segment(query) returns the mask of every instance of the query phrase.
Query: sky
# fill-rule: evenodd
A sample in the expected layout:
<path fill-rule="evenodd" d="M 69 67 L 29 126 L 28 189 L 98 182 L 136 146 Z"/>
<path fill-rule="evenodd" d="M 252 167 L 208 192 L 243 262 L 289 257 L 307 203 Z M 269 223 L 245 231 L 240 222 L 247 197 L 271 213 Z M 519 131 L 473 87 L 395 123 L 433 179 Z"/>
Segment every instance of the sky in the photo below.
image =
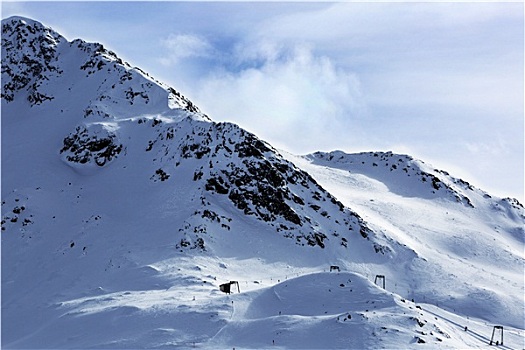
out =
<path fill-rule="evenodd" d="M 183 93 L 213 120 L 233 122 L 254 133 L 277 148 L 297 154 L 305 154 L 317 151 L 342 150 L 349 153 L 367 151 L 391 151 L 410 155 L 443 170 L 497 196 L 518 198 L 524 204 L 524 4 L 520 2 L 366 2 L 138 2 L 29 2 L 1 1 L 2 19 L 14 15 L 27 16 L 55 29 L 69 40 L 78 38 L 101 43 L 132 65 L 139 67 Z"/>

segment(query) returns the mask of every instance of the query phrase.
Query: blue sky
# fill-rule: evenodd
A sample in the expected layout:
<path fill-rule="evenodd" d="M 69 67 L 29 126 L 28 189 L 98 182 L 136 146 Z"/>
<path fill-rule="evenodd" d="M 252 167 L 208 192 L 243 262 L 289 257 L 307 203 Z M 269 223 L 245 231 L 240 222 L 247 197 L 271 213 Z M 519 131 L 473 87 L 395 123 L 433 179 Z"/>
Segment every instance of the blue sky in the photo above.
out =
<path fill-rule="evenodd" d="M 315 2 L 20 2 L 2 1 L 2 19 L 15 14 L 30 17 L 56 29 L 69 40 L 77 38 L 100 42 L 131 64 L 141 68 L 185 94 L 215 121 L 233 121 L 280 148 L 298 154 L 339 149 L 349 152 L 385 150 L 410 154 L 494 194 L 524 200 L 524 3 L 464 2 L 460 3 L 360 2 L 331 3 Z"/>

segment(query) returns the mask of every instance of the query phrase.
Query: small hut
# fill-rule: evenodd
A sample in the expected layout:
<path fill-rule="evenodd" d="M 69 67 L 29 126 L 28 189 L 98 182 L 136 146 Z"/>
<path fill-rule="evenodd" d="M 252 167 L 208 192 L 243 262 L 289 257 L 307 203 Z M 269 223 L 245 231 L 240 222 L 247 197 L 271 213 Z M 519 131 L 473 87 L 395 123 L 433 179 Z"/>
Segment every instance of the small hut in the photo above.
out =
<path fill-rule="evenodd" d="M 231 294 L 231 286 L 236 284 L 238 288 L 238 292 L 240 293 L 240 289 L 238 281 L 230 281 L 230 282 L 222 284 L 219 286 L 221 291 L 227 294 Z"/>

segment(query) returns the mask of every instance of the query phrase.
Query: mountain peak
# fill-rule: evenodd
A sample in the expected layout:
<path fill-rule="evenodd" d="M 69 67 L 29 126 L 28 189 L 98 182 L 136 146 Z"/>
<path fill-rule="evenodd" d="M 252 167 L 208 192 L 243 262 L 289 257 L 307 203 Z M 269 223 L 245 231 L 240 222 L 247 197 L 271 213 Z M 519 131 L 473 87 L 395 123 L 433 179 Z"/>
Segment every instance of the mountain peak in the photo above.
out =
<path fill-rule="evenodd" d="M 22 55 L 28 56 L 32 59 L 43 57 L 48 60 L 53 53 L 51 48 L 57 46 L 61 43 L 67 41 L 64 37 L 49 27 L 45 26 L 41 23 L 32 19 L 19 16 L 13 16 L 6 19 L 2 20 L 2 46 L 7 45 L 6 52 L 12 52 L 14 48 L 17 51 L 22 51 Z"/>
<path fill-rule="evenodd" d="M 9 24 L 10 26 L 14 26 L 17 30 L 18 28 L 19 30 L 18 25 L 28 26 L 34 28 L 36 27 L 41 28 L 45 28 L 45 27 L 42 23 L 30 18 L 22 16 L 16 15 L 15 15 L 4 19 L 2 19 L 2 26 Z M 5 34 L 7 33 L 3 31 L 4 35 Z"/>
<path fill-rule="evenodd" d="M 365 175 L 383 182 L 391 191 L 407 197 L 438 198 L 446 198 L 453 201 L 462 203 L 468 207 L 474 207 L 469 195 L 475 191 L 480 191 L 464 180 L 452 177 L 448 172 L 436 169 L 423 162 L 408 155 L 394 153 L 390 151 L 386 152 L 363 152 L 355 154 L 348 154 L 341 151 L 334 151 L 329 153 L 321 152 L 314 153 L 306 157 L 317 164 L 330 166 Z"/>
<path fill-rule="evenodd" d="M 1 97 L 9 102 L 13 101 L 17 92 L 25 90 L 27 100 L 32 104 L 39 104 L 52 98 L 39 90 L 45 79 L 61 74 L 61 70 L 57 64 L 57 46 L 67 41 L 62 36 L 49 28 L 45 27 L 39 22 L 22 17 L 11 17 L 2 21 L 2 93 Z"/>
<path fill-rule="evenodd" d="M 153 78 L 139 68 L 131 66 L 118 57 L 114 52 L 107 49 L 101 43 L 89 43 L 77 38 L 70 42 L 54 30 L 32 19 L 15 16 L 2 21 L 2 98 L 9 103 L 16 99 L 25 100 L 32 106 L 45 104 L 55 99 L 56 91 L 52 91 L 51 86 L 68 85 L 68 94 L 81 93 L 79 87 L 86 89 L 86 79 L 91 81 L 89 90 L 95 90 L 91 86 L 95 85 L 98 96 L 87 96 L 86 100 L 94 102 L 93 108 L 85 108 L 94 115 L 106 116 L 112 114 L 97 109 L 95 100 L 107 99 L 113 97 L 126 100 L 130 104 L 147 104 L 152 102 L 160 104 L 159 108 L 182 109 L 199 114 L 199 109 L 188 99 L 174 89 Z M 156 97 L 153 102 L 151 94 Z"/>

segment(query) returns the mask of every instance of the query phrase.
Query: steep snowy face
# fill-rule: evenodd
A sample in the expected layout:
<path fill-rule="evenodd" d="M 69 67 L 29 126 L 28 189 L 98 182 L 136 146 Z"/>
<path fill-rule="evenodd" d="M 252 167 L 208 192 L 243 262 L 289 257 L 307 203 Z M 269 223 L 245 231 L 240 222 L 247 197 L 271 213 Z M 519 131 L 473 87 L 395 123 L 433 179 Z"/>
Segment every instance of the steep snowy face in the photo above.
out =
<path fill-rule="evenodd" d="M 93 217 L 103 214 L 124 217 L 133 213 L 132 220 L 143 221 L 152 216 L 160 217 L 154 230 L 162 231 L 168 226 L 177 228 L 168 238 L 178 252 L 189 250 L 226 252 L 232 245 L 228 233 L 247 220 L 254 228 L 234 239 L 251 241 L 253 235 L 260 240 L 259 252 L 276 237 L 282 237 L 284 245 L 329 248 L 325 256 L 362 256 L 368 254 L 388 254 L 392 249 L 374 234 L 360 216 L 343 205 L 309 176 L 284 158 L 268 144 L 233 124 L 213 122 L 177 91 L 158 82 L 139 69 L 133 68 L 101 45 L 77 40 L 70 42 L 52 30 L 32 20 L 15 17 L 3 21 L 2 51 L 4 156 L 3 191 L 5 198 L 2 228 L 7 233 L 28 230 L 26 219 L 34 223 L 35 217 L 22 219 L 14 209 L 21 194 L 25 199 L 25 208 L 43 212 L 52 217 L 76 217 L 67 205 L 57 207 L 32 204 L 36 191 L 64 192 L 64 184 L 78 183 L 75 213 L 93 211 Z M 134 206 L 124 204 L 113 207 L 100 204 L 100 198 L 107 198 L 109 192 Z M 125 235 L 116 221 L 98 228 Z M 267 237 L 269 231 L 278 234 Z M 26 172 L 21 178 L 18 171 Z"/>
<path fill-rule="evenodd" d="M 53 124 L 72 125 L 72 131 L 60 137 L 63 145 L 56 150 L 63 162 L 82 175 L 101 176 L 101 171 L 114 163 L 112 176 L 120 177 L 137 163 L 144 169 L 152 167 L 142 180 L 160 182 L 168 189 L 174 181 L 191 183 L 195 191 L 203 193 L 197 221 L 204 219 L 214 221 L 218 214 L 204 207 L 211 206 L 214 201 L 228 201 L 235 211 L 254 218 L 298 244 L 324 248 L 326 244 L 346 247 L 353 236 L 369 239 L 371 231 L 357 214 L 349 210 L 315 183 L 313 179 L 284 159 L 270 146 L 253 135 L 231 124 L 217 124 L 212 122 L 187 99 L 172 88 L 166 87 L 137 68 L 133 68 L 99 44 L 87 43 L 78 39 L 71 42 L 52 30 L 35 21 L 14 17 L 3 22 L 2 68 L 3 96 L 8 119 L 23 115 L 36 118 L 66 114 L 67 122 L 51 117 L 47 120 Z M 185 229 L 178 246 L 204 247 L 205 238 L 203 225 L 199 224 L 191 235 Z M 49 140 L 57 134 L 37 135 L 41 143 L 53 144 L 59 140 Z M 27 168 L 30 164 L 18 164 L 17 168 Z M 8 142 L 18 142 L 8 137 Z M 185 177 L 179 174 L 192 174 Z"/>
<path fill-rule="evenodd" d="M 76 91 L 88 87 L 85 98 L 92 104 L 84 107 L 84 117 L 95 114 L 101 117 L 111 117 L 111 110 L 105 110 L 113 104 L 118 104 L 125 109 L 130 106 L 155 106 L 148 109 L 163 109 L 167 104 L 171 108 L 181 108 L 191 112 L 198 112 L 197 108 L 187 99 L 176 91 L 154 80 L 141 70 L 130 66 L 100 44 L 83 42 L 80 38 L 69 43 L 63 36 L 35 21 L 20 17 L 12 17 L 2 21 L 2 97 L 5 102 L 12 102 L 15 98 L 27 101 L 30 107 L 44 104 L 57 98 L 70 97 Z"/>
<path fill-rule="evenodd" d="M 153 178 L 158 181 L 169 183 L 173 173 L 179 181 L 193 181 L 193 185 L 201 194 L 201 208 L 195 214 L 194 221 L 201 223 L 197 226 L 188 224 L 181 239 L 179 246 L 195 246 L 196 242 L 202 247 L 206 238 L 206 226 L 213 223 L 220 228 L 230 230 L 230 225 L 223 222 L 219 227 L 220 217 L 214 208 L 223 206 L 226 201 L 231 207 L 231 212 L 252 218 L 299 245 L 324 248 L 329 245 L 335 248 L 348 246 L 350 241 L 357 239 L 369 240 L 373 233 L 359 216 L 347 208 L 321 187 L 306 173 L 287 161 L 272 147 L 255 136 L 232 124 L 224 123 L 195 122 L 188 119 L 176 124 L 161 122 L 155 123 L 156 136 L 147 143 L 146 151 L 153 154 L 153 162 L 158 165 Z M 370 243 L 371 247 L 378 251 L 386 248 L 377 243 Z M 192 175 L 183 180 L 176 173 L 187 173 Z"/>
<path fill-rule="evenodd" d="M 100 44 L 85 42 L 79 39 L 69 42 L 63 36 L 33 20 L 19 17 L 13 17 L 2 21 L 2 81 L 3 127 L 32 128 L 39 131 L 32 135 L 31 130 L 26 130 L 26 136 L 31 135 L 35 142 L 64 140 L 61 149 L 62 159 L 71 165 L 80 164 L 102 166 L 116 159 L 125 148 L 120 139 L 117 122 L 130 117 L 144 114 L 159 115 L 167 113 L 179 118 L 191 115 L 206 119 L 191 102 L 174 89 L 155 80 L 139 69 L 130 66 Z M 8 145 L 15 136 L 8 133 L 6 137 Z M 34 120 L 27 120 L 26 115 Z"/>
<path fill-rule="evenodd" d="M 58 57 L 57 52 L 61 46 L 67 44 L 66 40 L 57 33 L 37 22 L 13 16 L 10 20 L 2 21 L 2 98 L 10 102 L 14 100 L 15 94 L 23 93 L 28 102 L 32 105 L 37 105 L 54 98 L 45 90 L 46 81 L 60 76 L 63 72 L 58 66 Z"/>

